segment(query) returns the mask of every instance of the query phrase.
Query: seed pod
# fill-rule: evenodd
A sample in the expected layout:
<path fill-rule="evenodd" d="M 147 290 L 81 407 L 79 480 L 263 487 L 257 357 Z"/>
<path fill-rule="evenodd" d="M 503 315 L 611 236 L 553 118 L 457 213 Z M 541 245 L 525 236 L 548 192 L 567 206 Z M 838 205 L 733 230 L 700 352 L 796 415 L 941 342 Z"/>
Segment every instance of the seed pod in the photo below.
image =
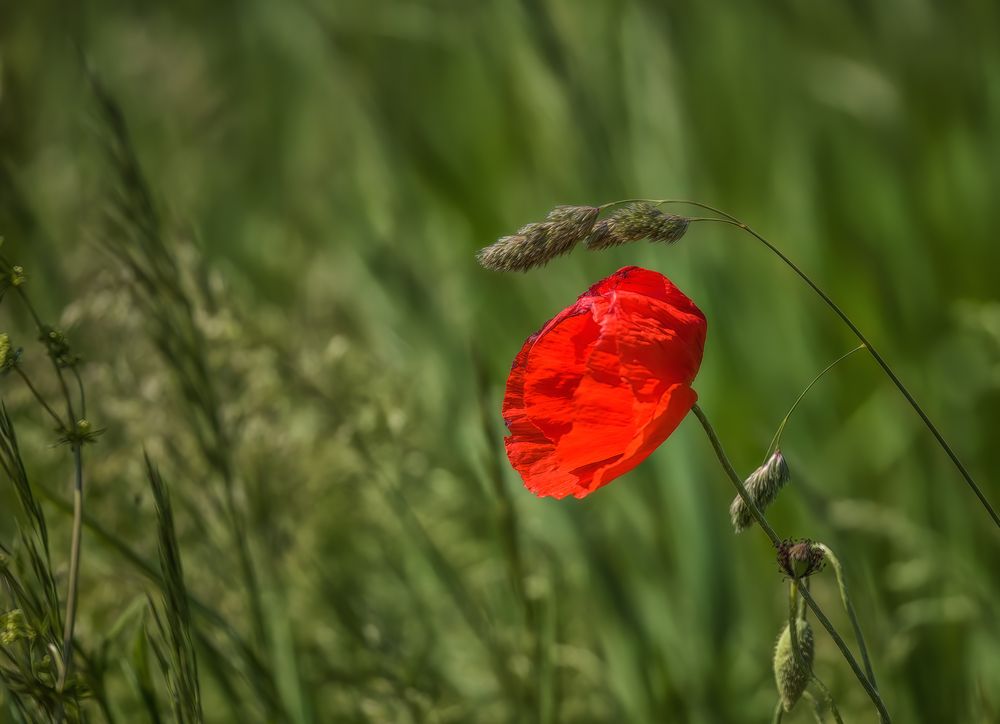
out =
<path fill-rule="evenodd" d="M 807 620 L 799 618 L 796 623 L 796 632 L 802 661 L 796 656 L 793 646 L 790 627 L 787 623 L 778 639 L 775 650 L 773 663 L 776 685 L 784 710 L 789 712 L 802 695 L 811 679 L 814 654 L 814 639 L 812 630 Z"/>
<path fill-rule="evenodd" d="M 751 499 L 762 513 L 776 498 L 779 492 L 790 480 L 790 472 L 784 457 L 779 450 L 774 453 L 765 464 L 754 471 L 746 480 L 744 484 Z M 754 522 L 752 512 L 740 496 L 736 496 L 730 505 L 730 516 L 735 531 L 739 533 L 751 526 Z"/>

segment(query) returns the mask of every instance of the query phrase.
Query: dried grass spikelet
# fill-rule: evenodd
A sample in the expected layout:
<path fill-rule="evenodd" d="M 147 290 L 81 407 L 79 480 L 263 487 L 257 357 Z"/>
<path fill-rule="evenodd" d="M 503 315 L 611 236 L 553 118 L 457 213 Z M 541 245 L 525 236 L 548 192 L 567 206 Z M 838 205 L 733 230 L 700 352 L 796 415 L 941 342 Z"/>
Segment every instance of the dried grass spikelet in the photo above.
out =
<path fill-rule="evenodd" d="M 814 656 L 814 639 L 811 627 L 805 619 L 799 618 L 796 622 L 796 631 L 801 657 L 801 662 L 795 654 L 792 641 L 790 625 L 786 624 L 778 639 L 775 650 L 773 663 L 776 684 L 783 708 L 787 712 L 792 709 L 804 692 L 812 676 L 812 667 Z"/>
<path fill-rule="evenodd" d="M 647 202 L 636 202 L 624 206 L 618 209 L 607 218 L 597 222 L 585 243 L 589 250 L 596 251 L 645 239 L 655 242 L 673 243 L 679 240 L 687 230 L 688 224 L 687 218 L 663 212 L 654 205 Z"/>
<path fill-rule="evenodd" d="M 779 492 L 790 481 L 790 472 L 787 464 L 781 452 L 777 449 L 766 462 L 752 473 L 746 480 L 744 484 L 751 499 L 762 513 L 776 498 Z M 735 531 L 739 533 L 748 528 L 755 522 L 751 511 L 740 496 L 736 496 L 730 505 L 730 516 Z"/>
<path fill-rule="evenodd" d="M 476 257 L 484 268 L 497 271 L 525 271 L 545 264 L 552 259 L 570 251 L 590 234 L 600 210 L 596 207 L 563 205 L 550 210 L 543 222 L 533 222 L 524 226 L 513 235 L 502 237 L 493 244 L 482 249 Z"/>

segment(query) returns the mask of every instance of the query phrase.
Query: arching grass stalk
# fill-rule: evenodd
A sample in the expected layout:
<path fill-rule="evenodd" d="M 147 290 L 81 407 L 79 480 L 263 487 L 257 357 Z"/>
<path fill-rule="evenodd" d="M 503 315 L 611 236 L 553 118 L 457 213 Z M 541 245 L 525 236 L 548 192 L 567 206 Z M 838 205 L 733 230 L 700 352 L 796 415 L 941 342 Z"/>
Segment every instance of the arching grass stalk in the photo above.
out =
<path fill-rule="evenodd" d="M 796 577 L 793 582 L 799 594 L 834 641 L 876 708 L 882 724 L 890 724 L 891 720 L 883 702 L 877 690 L 861 668 L 846 643 L 811 595 L 803 580 Z M 755 520 L 768 537 L 776 549 L 782 541 L 748 493 L 742 480 L 733 467 L 713 427 L 698 404 L 694 404 L 692 410 L 704 429 L 723 468 L 736 489 L 737 493 L 751 512 Z"/>
<path fill-rule="evenodd" d="M 749 234 L 765 246 L 806 283 L 842 321 L 862 344 L 927 427 L 988 513 L 997 527 L 1000 528 L 1000 517 L 961 460 L 923 409 L 882 356 L 852 320 L 807 274 L 773 244 L 747 224 L 726 212 L 701 202 L 678 199 L 654 200 L 638 200 L 618 201 L 603 205 L 601 209 L 631 201 L 645 201 L 656 205 L 675 204 L 688 204 L 718 214 L 721 218 L 714 219 L 700 218 L 691 221 L 714 221 L 737 227 Z"/>
<path fill-rule="evenodd" d="M 843 572 L 842 564 L 829 547 L 821 543 L 815 544 L 821 548 L 827 561 L 831 563 L 834 570 L 843 605 L 852 625 L 868 679 L 877 691 L 877 684 L 864 638 L 855 611 L 848 594 L 846 582 Z"/>
<path fill-rule="evenodd" d="M 864 345 L 861 344 L 838 358 L 817 374 L 796 399 L 782 420 L 766 451 L 764 458 L 765 461 L 769 458 L 773 451 L 777 449 L 780 445 L 781 436 L 792 414 L 800 403 L 811 389 L 822 377 L 839 363 L 856 352 L 864 349 Z"/>

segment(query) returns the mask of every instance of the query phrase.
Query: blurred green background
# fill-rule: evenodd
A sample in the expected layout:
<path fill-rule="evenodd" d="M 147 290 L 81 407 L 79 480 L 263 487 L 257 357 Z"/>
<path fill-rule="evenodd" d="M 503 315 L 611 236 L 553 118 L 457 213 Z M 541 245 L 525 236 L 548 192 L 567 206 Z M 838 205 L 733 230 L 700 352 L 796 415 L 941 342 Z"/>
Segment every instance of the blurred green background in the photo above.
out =
<path fill-rule="evenodd" d="M 87 529 L 79 634 L 83 650 L 112 652 L 103 680 L 110 706 L 89 708 L 93 720 L 141 721 L 151 717 L 135 684 L 133 630 L 150 584 L 123 550 L 155 562 L 154 515 L 141 463 L 144 446 L 160 465 L 174 498 L 188 589 L 217 612 L 263 663 L 251 668 L 231 639 L 196 614 L 202 692 L 208 721 L 549 722 L 769 722 L 775 699 L 770 654 L 786 615 L 785 588 L 764 535 L 731 533 L 727 509 L 733 493 L 699 427 L 690 419 L 639 469 L 583 501 L 534 499 L 505 461 L 499 408 L 509 364 L 524 338 L 596 280 L 629 263 L 663 271 L 697 302 L 709 319 L 709 341 L 696 388 L 741 474 L 754 469 L 785 410 L 817 371 L 857 343 L 815 296 L 751 238 L 723 225 L 697 224 L 676 247 L 636 245 L 594 255 L 581 250 L 525 275 L 487 273 L 475 264 L 475 250 L 561 203 L 598 203 L 635 197 L 699 199 L 735 213 L 778 244 L 847 310 L 897 369 L 995 503 L 1000 500 L 1000 305 L 996 207 L 1000 183 L 1000 5 L 990 2 L 769 3 L 561 0 L 136 3 L 96 1 L 0 5 L 0 228 L 6 256 L 25 265 L 34 297 L 84 352 L 93 421 L 108 431 L 88 453 L 88 513 L 118 543 Z M 840 365 L 805 399 L 783 439 L 794 481 L 768 513 L 780 535 L 822 539 L 841 555 L 888 709 L 898 722 L 1000 722 L 1000 545 L 997 531 L 929 434 L 869 358 L 859 353 Z M 82 56 L 121 106 L 164 224 L 166 244 L 185 269 L 228 437 L 264 610 L 253 612 L 217 505 L 218 478 L 200 450 L 189 414 L 119 258 L 101 251 L 102 213 L 115 189 Z M 0 381 L 36 481 L 68 498 L 69 460 L 14 378 Z M 874 710 L 829 638 L 817 631 L 817 673 L 831 687 L 846 721 L 875 721 Z M 815 594 L 845 634 L 850 630 L 830 570 L 813 579 Z M 57 571 L 65 572 L 69 519 L 55 503 L 47 504 Z M 25 320 L 5 302 L 2 326 L 25 330 Z M 25 332 L 25 365 L 42 356 Z M 785 721 L 813 720 L 802 703 Z"/>

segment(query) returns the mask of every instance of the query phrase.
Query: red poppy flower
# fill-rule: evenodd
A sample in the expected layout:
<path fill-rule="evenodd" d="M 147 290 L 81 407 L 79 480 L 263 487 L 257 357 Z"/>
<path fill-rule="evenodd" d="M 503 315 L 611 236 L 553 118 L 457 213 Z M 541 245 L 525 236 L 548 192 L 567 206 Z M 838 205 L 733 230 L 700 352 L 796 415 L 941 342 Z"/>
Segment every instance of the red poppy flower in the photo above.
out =
<path fill-rule="evenodd" d="M 597 283 L 526 341 L 513 363 L 503 404 L 503 416 L 511 434 L 504 440 L 510 462 L 521 475 L 527 488 L 537 495 L 561 498 L 571 494 L 580 499 L 638 465 L 671 434 L 698 398 L 690 386 L 701 364 L 707 324 L 702 311 L 661 273 L 635 267 L 626 267 Z"/>

